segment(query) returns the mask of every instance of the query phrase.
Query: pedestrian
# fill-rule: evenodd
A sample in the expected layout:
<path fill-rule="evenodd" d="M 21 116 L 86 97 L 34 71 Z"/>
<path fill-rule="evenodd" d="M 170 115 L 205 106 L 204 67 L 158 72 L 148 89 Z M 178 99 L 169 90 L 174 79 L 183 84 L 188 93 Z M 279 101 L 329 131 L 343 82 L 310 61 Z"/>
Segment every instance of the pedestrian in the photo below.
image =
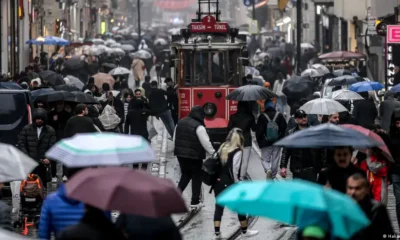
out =
<path fill-rule="evenodd" d="M 102 112 L 99 117 L 99 119 L 102 124 L 103 125 L 106 132 L 114 132 L 119 133 L 119 127 L 121 120 L 117 114 L 115 109 L 113 108 L 109 105 L 105 105 L 105 106 Z"/>
<path fill-rule="evenodd" d="M 256 131 L 256 122 L 249 105 L 245 102 L 239 101 L 237 107 L 237 112 L 231 115 L 229 119 L 228 128 L 228 132 L 235 128 L 241 129 L 243 134 L 244 140 L 243 152 L 241 172 L 241 176 L 246 176 L 249 163 L 252 149 L 252 140 L 251 131 Z"/>
<path fill-rule="evenodd" d="M 277 110 L 282 113 L 285 117 L 286 118 L 287 113 L 286 108 L 287 110 L 287 99 L 285 94 L 283 94 L 282 90 L 284 85 L 286 81 L 283 75 L 280 71 L 277 75 L 277 79 L 274 84 L 273 87 L 273 92 L 278 96 L 277 101 Z"/>
<path fill-rule="evenodd" d="M 105 215 L 103 211 L 87 204 L 84 205 L 85 211 L 84 215 L 78 224 L 69 227 L 61 231 L 57 239 L 58 240 L 108 240 L 112 239 L 115 240 L 127 240 L 127 239 L 120 230 L 116 228 L 116 227 L 109 218 Z"/>
<path fill-rule="evenodd" d="M 275 104 L 270 100 L 266 100 L 264 107 L 265 111 L 259 116 L 256 127 L 256 138 L 261 151 L 262 164 L 268 179 L 274 179 L 278 171 L 279 161 L 281 153 L 281 148 L 273 145 L 273 144 L 281 139 L 285 136 L 287 125 L 286 121 L 283 115 L 275 110 Z"/>
<path fill-rule="evenodd" d="M 235 183 L 239 182 L 243 179 L 244 175 L 241 175 L 242 158 L 243 154 L 244 142 L 245 142 L 242 130 L 238 128 L 233 128 L 229 133 L 225 142 L 221 146 L 218 151 L 219 159 L 221 163 L 222 168 L 218 178 L 213 188 L 216 197 L 227 188 Z M 214 239 L 222 239 L 220 228 L 224 207 L 217 204 L 215 205 L 214 220 Z M 240 215 L 239 213 L 238 217 L 240 222 L 241 228 L 242 237 L 250 237 L 258 234 L 258 231 L 248 229 L 247 219 L 246 215 Z"/>
<path fill-rule="evenodd" d="M 123 132 L 124 114 L 124 106 L 123 102 L 119 99 L 118 99 L 113 95 L 112 91 L 108 91 L 107 94 L 107 101 L 108 105 L 112 107 L 115 111 L 118 117 L 119 119 L 120 117 L 120 122 L 118 126 L 119 130 L 119 132 Z"/>
<path fill-rule="evenodd" d="M 128 237 L 128 240 L 144 239 L 149 240 L 182 240 L 181 234 L 171 217 L 151 218 L 137 215 L 129 214 L 121 214 L 118 218 L 116 222 L 116 226 L 124 231 Z"/>
<path fill-rule="evenodd" d="M 378 112 L 376 106 L 374 102 L 369 96 L 368 92 L 360 92 L 362 93 L 358 93 L 365 99 L 356 101 L 354 103 L 353 115 L 357 123 L 361 126 L 368 129 L 372 129 L 375 124 L 375 120 L 378 114 Z"/>
<path fill-rule="evenodd" d="M 88 133 L 97 132 L 97 130 L 94 125 L 93 121 L 88 117 L 87 118 L 88 113 L 88 109 L 87 105 L 83 104 L 78 104 L 75 109 L 75 112 L 76 116 L 71 117 L 67 122 L 65 129 L 65 135 L 64 133 L 65 138 L 69 138 L 79 133 Z"/>
<path fill-rule="evenodd" d="M 332 113 L 332 114 L 328 116 L 329 115 L 324 115 L 322 118 L 322 122 L 320 123 L 330 123 L 336 125 L 338 125 L 340 121 L 340 118 L 339 113 Z"/>
<path fill-rule="evenodd" d="M 384 101 L 380 103 L 379 111 L 379 115 L 381 119 L 381 126 L 385 131 L 389 132 L 390 130 L 391 120 L 392 116 L 396 109 L 400 108 L 400 101 L 398 101 L 398 94 L 394 95 L 396 96 L 385 96 L 385 100 Z"/>
<path fill-rule="evenodd" d="M 167 98 L 168 96 L 166 91 L 158 88 L 157 81 L 152 81 L 151 83 L 152 91 L 149 97 L 149 103 L 151 112 L 157 119 L 161 119 L 165 126 L 171 138 L 173 138 L 173 134 L 175 126 L 171 113 L 171 112 L 168 107 L 168 103 Z"/>
<path fill-rule="evenodd" d="M 354 165 L 351 160 L 353 153 L 353 149 L 347 145 L 342 147 L 336 147 L 332 150 L 333 160 L 332 164 L 325 170 L 321 171 L 318 177 L 318 183 L 346 194 L 346 186 L 348 177 L 356 173 L 364 173 L 363 170 Z"/>
<path fill-rule="evenodd" d="M 395 199 L 396 204 L 395 205 L 397 219 L 400 229 L 400 147 L 399 149 L 400 143 L 400 109 L 397 109 L 393 114 L 392 122 L 389 133 L 390 139 L 390 143 L 389 148 L 395 162 L 395 163 L 390 166 L 389 171 L 390 176 L 393 186 L 393 191 Z"/>
<path fill-rule="evenodd" d="M 53 233 L 57 239 L 60 232 L 68 227 L 72 226 L 78 223 L 82 218 L 84 214 L 84 204 L 78 201 L 74 200 L 70 198 L 66 195 L 66 191 L 64 183 L 63 183 L 58 187 L 57 191 L 49 194 L 44 201 L 42 207 L 40 217 L 38 233 L 38 238 L 43 239 L 50 240 Z M 71 168 L 67 171 L 66 175 L 68 179 L 74 175 L 82 169 L 76 168 Z"/>
<path fill-rule="evenodd" d="M 126 122 L 124 128 L 124 133 L 126 134 L 137 135 L 141 136 L 145 139 L 151 143 L 149 137 L 149 135 L 147 127 L 147 123 L 149 115 L 149 111 L 145 108 L 145 104 L 144 100 L 140 99 L 136 99 L 132 105 L 131 104 L 132 108 L 130 108 L 127 115 Z M 147 169 L 148 164 L 147 163 L 143 163 L 142 165 L 142 169 Z M 137 165 L 135 166 L 133 167 L 137 167 Z"/>
<path fill-rule="evenodd" d="M 145 79 L 143 83 L 142 82 L 142 87 L 145 91 L 145 94 L 146 98 L 149 98 L 151 91 L 152 87 L 151 89 L 151 85 L 150 83 L 151 77 L 149 76 L 145 76 Z"/>
<path fill-rule="evenodd" d="M 206 157 L 206 152 L 212 155 L 215 151 L 211 143 L 204 124 L 205 114 L 204 109 L 199 106 L 194 106 L 188 116 L 179 121 L 175 130 L 174 139 L 174 154 L 177 158 L 181 169 L 182 174 L 178 186 L 178 188 L 183 192 L 192 179 L 192 192 L 191 207 L 193 208 L 202 207 L 200 200 L 202 180 L 202 167 L 203 161 Z"/>
<path fill-rule="evenodd" d="M 179 105 L 178 92 L 178 85 L 175 85 L 172 79 L 173 78 L 167 77 L 164 82 L 166 83 L 167 87 L 166 92 L 167 90 L 167 96 L 168 106 L 171 112 L 172 117 L 174 121 L 175 126 L 176 125 L 178 121 L 178 111 Z"/>
<path fill-rule="evenodd" d="M 98 107 L 94 105 L 89 105 L 88 108 L 88 113 L 87 117 L 89 117 L 92 121 L 95 126 L 97 131 L 100 132 L 104 132 L 105 130 L 104 126 L 103 125 L 99 119 L 99 115 L 100 116 Z"/>
<path fill-rule="evenodd" d="M 130 91 L 124 91 L 122 98 L 121 102 L 122 101 L 124 105 L 124 121 L 125 119 L 124 124 L 125 124 L 130 102 L 133 98 L 133 95 L 128 92 Z"/>
<path fill-rule="evenodd" d="M 352 236 L 352 240 L 362 240 L 379 239 L 383 239 L 386 235 L 391 237 L 394 233 L 391 221 L 390 219 L 385 205 L 373 199 L 370 194 L 370 190 L 368 180 L 365 174 L 356 173 L 348 178 L 347 183 L 347 195 L 348 195 L 358 202 L 358 204 L 370 221 L 370 225 L 366 228 L 362 230 L 353 237 Z"/>
<path fill-rule="evenodd" d="M 145 66 L 144 62 L 139 57 L 135 56 L 131 66 L 131 69 L 133 73 L 133 77 L 135 82 L 135 86 L 138 87 L 140 86 L 140 82 L 144 80 L 145 72 L 146 67 Z"/>
<path fill-rule="evenodd" d="M 50 160 L 45 157 L 45 153 L 56 143 L 57 139 L 55 131 L 52 127 L 47 124 L 47 112 L 43 109 L 36 109 L 33 116 L 32 123 L 24 127 L 19 135 L 18 142 L 18 146 L 20 150 L 38 162 L 40 164 L 34 169 L 33 173 L 38 175 L 46 188 L 47 182 L 52 179 L 48 179 L 47 171 L 51 171 Z"/>
<path fill-rule="evenodd" d="M 290 159 L 290 170 L 293 174 L 293 178 L 297 178 L 313 182 L 317 182 L 317 175 L 320 171 L 322 167 L 323 159 L 322 160 L 323 155 L 320 149 L 316 150 L 317 149 L 303 148 L 304 149 L 298 148 L 294 149 L 283 147 L 282 154 L 280 166 L 281 170 L 280 175 L 285 178 L 287 175 L 287 166 Z M 296 123 L 296 127 L 288 131 L 288 136 L 309 127 L 307 120 L 307 114 L 303 110 L 299 109 L 295 112 L 294 116 Z"/>

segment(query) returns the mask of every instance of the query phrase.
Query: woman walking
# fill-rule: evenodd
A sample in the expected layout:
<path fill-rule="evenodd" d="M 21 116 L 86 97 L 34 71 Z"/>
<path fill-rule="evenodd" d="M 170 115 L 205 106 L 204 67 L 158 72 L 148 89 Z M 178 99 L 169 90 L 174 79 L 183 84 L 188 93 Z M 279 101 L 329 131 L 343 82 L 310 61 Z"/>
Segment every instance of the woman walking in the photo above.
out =
<path fill-rule="evenodd" d="M 242 130 L 238 128 L 233 128 L 229 133 L 226 142 L 222 144 L 218 152 L 220 160 L 222 165 L 222 169 L 219 177 L 216 183 L 213 188 L 216 197 L 223 191 L 228 187 L 238 181 L 242 180 L 240 173 L 244 144 L 244 139 L 243 135 Z M 215 230 L 214 239 L 220 239 L 222 238 L 220 230 L 222 215 L 223 215 L 224 207 L 217 205 L 215 206 L 214 221 L 214 228 Z M 248 230 L 247 217 L 243 215 L 238 215 L 241 227 L 242 235 L 243 238 L 253 236 L 258 234 L 258 231 L 252 230 Z"/>

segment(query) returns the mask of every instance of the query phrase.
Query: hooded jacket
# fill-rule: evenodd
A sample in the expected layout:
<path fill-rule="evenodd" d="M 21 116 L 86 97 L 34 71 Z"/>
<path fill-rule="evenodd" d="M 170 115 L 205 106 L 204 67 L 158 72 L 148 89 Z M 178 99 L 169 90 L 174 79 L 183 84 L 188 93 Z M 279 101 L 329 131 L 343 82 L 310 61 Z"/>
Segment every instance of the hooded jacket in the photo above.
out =
<path fill-rule="evenodd" d="M 205 113 L 203 108 L 199 106 L 194 106 L 189 115 L 178 122 L 175 132 L 174 137 L 175 146 L 174 153 L 177 157 L 182 157 L 192 159 L 204 159 L 206 150 L 212 154 L 215 151 L 211 151 L 213 148 L 209 140 L 208 134 L 205 131 L 204 123 Z M 203 133 L 199 134 L 198 127 L 205 132 L 203 138 Z"/>
<path fill-rule="evenodd" d="M 108 105 L 106 105 L 102 113 L 99 118 L 99 119 L 103 125 L 106 130 L 112 130 L 118 127 L 119 124 L 121 120 L 116 113 L 115 109 Z"/>
<path fill-rule="evenodd" d="M 126 119 L 126 122 L 124 128 L 124 133 L 126 134 L 139 135 L 146 139 L 148 139 L 149 135 L 147 127 L 147 121 L 149 116 L 149 112 L 145 107 L 145 101 L 140 99 L 135 99 L 137 100 L 132 100 L 131 109 L 129 109 Z"/>
<path fill-rule="evenodd" d="M 65 185 L 61 184 L 57 191 L 48 195 L 44 202 L 42 207 L 39 225 L 38 236 L 41 239 L 50 239 L 53 231 L 56 236 L 63 230 L 66 228 L 76 224 L 81 220 L 83 216 L 85 211 L 84 204 L 78 201 L 68 198 L 66 195 Z"/>
<path fill-rule="evenodd" d="M 285 136 L 287 125 L 286 121 L 284 117 L 281 113 L 279 113 L 272 107 L 268 106 L 264 112 L 259 116 L 256 127 L 256 137 L 259 147 L 262 148 L 271 146 L 277 141 L 281 139 Z M 268 115 L 271 121 L 272 121 L 276 113 L 278 113 L 278 115 L 275 122 L 276 122 L 279 128 L 278 130 L 279 134 L 279 138 L 275 141 L 271 141 L 266 139 L 267 126 L 269 122 L 267 118 L 266 118 L 264 114 Z"/>
<path fill-rule="evenodd" d="M 32 158 L 38 161 L 46 158 L 45 153 L 57 142 L 55 130 L 51 126 L 47 125 L 47 112 L 43 109 L 38 108 L 34 113 L 33 118 L 33 123 L 25 126 L 19 135 L 18 140 L 18 146 L 20 150 Z M 35 120 L 40 118 L 44 122 L 39 138 L 38 136 L 37 127 L 35 124 Z"/>
<path fill-rule="evenodd" d="M 244 147 L 252 146 L 252 143 L 251 130 L 255 131 L 256 123 L 255 124 L 255 119 L 247 102 L 239 102 L 238 105 L 237 112 L 234 114 L 230 116 L 228 127 L 228 131 L 232 130 L 234 128 L 240 128 L 243 132 L 244 140 Z"/>

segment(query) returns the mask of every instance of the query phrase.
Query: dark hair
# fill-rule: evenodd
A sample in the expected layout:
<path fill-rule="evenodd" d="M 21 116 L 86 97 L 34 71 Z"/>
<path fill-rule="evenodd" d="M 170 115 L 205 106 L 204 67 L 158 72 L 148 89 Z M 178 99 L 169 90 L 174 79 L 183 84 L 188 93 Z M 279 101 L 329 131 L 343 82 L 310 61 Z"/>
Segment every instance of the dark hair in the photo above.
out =
<path fill-rule="evenodd" d="M 365 173 L 358 172 L 353 174 L 347 179 L 351 179 L 350 178 L 357 181 L 362 180 L 364 184 L 362 184 L 366 187 L 369 187 L 369 184 L 368 179 Z"/>
<path fill-rule="evenodd" d="M 339 149 L 342 150 L 343 149 L 347 149 L 351 152 L 349 153 L 353 153 L 354 149 L 350 146 L 338 146 L 334 148 L 334 152 L 335 151 Z"/>
<path fill-rule="evenodd" d="M 151 77 L 149 76 L 145 76 L 145 82 L 149 82 L 151 79 Z"/>
<path fill-rule="evenodd" d="M 110 91 L 110 85 L 107 83 L 103 83 L 102 86 L 103 91 Z"/>
<path fill-rule="evenodd" d="M 88 81 L 88 85 L 93 84 L 94 84 L 95 79 L 92 77 L 90 77 Z"/>
<path fill-rule="evenodd" d="M 151 87 L 157 87 L 158 86 L 158 82 L 157 81 L 153 81 L 150 83 Z"/>
<path fill-rule="evenodd" d="M 75 109 L 75 114 L 82 114 L 82 113 L 87 107 L 87 105 L 85 104 L 78 104 Z"/>
<path fill-rule="evenodd" d="M 141 92 L 142 94 L 142 90 L 140 89 L 135 89 L 134 93 L 136 94 L 137 92 Z"/>
<path fill-rule="evenodd" d="M 129 87 L 127 81 L 122 81 L 120 84 L 120 88 L 123 89 L 128 89 Z"/>

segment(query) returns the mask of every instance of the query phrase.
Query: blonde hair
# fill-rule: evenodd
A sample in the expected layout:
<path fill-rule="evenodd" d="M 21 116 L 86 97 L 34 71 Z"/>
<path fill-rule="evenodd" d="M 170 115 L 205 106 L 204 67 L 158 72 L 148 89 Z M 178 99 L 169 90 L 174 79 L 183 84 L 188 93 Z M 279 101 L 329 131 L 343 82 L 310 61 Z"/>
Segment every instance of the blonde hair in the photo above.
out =
<path fill-rule="evenodd" d="M 229 133 L 226 140 L 221 146 L 218 151 L 219 156 L 221 160 L 222 164 L 224 164 L 228 161 L 228 157 L 229 153 L 230 153 L 238 148 L 243 149 L 244 143 L 244 138 L 242 132 L 242 130 L 238 128 L 233 128 Z"/>

